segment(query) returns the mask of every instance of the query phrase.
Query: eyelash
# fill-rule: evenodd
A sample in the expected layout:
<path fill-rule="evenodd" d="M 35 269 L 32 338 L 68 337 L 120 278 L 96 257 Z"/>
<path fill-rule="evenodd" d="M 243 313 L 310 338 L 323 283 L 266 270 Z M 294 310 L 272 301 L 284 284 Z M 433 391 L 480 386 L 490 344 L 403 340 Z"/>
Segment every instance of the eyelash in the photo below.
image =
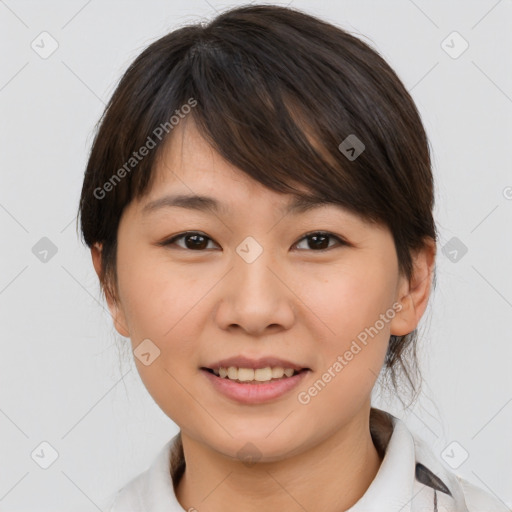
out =
<path fill-rule="evenodd" d="M 294 244 L 294 246 L 298 245 L 302 240 L 306 239 L 315 235 L 327 236 L 327 237 L 335 239 L 339 244 L 339 246 L 349 246 L 350 244 L 340 237 L 329 232 L 323 231 L 313 231 L 305 234 L 299 241 Z M 158 244 L 158 245 L 163 246 L 169 246 L 174 245 L 177 240 L 184 238 L 189 235 L 199 235 L 211 241 L 214 241 L 209 237 L 201 232 L 195 231 L 189 231 L 176 235 Z M 315 250 L 309 249 L 305 249 L 313 252 L 319 252 L 321 253 L 329 250 L 333 248 L 333 246 L 323 249 Z M 206 249 L 196 251 L 192 249 L 187 248 L 178 246 L 182 249 L 194 252 L 204 252 Z"/>

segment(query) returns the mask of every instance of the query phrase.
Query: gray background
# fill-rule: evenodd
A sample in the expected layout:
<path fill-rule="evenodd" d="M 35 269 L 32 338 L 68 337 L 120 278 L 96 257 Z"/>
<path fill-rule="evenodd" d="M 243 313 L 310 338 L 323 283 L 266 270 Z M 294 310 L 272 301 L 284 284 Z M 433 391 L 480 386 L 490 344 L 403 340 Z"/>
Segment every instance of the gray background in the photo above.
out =
<path fill-rule="evenodd" d="M 118 353 L 115 330 L 102 300 L 88 250 L 79 243 L 75 230 L 75 214 L 94 126 L 122 73 L 143 48 L 175 27 L 212 16 L 216 11 L 235 5 L 203 0 L 145 1 L 0 1 L 0 31 L 2 55 L 0 70 L 0 152 L 1 156 L 0 225 L 3 241 L 0 253 L 0 315 L 2 356 L 0 363 L 0 511 L 101 511 L 112 494 L 151 462 L 162 446 L 179 429 L 155 404 L 140 381 L 130 353 Z M 395 401 L 376 395 L 374 403 L 405 419 L 410 428 L 425 439 L 447 467 L 512 505 L 512 373 L 509 368 L 512 357 L 512 244 L 511 240 L 512 202 L 511 142 L 512 130 L 511 1 L 360 1 L 318 2 L 294 0 L 291 4 L 358 34 L 378 50 L 397 72 L 418 105 L 432 146 L 436 187 L 436 218 L 441 235 L 437 260 L 438 284 L 420 328 L 425 391 L 413 409 L 404 413 Z M 46 470 L 40 466 L 51 462 L 52 449 L 59 455 Z M 59 47 L 43 59 L 54 43 Z M 459 56 L 465 40 L 470 46 Z"/>

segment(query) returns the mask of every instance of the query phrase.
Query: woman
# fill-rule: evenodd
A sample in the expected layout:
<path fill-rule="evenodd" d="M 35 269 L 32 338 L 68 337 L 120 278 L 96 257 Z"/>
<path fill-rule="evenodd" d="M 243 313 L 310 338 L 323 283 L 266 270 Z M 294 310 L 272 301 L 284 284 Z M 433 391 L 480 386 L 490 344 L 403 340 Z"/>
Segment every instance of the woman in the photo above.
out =
<path fill-rule="evenodd" d="M 382 368 L 397 388 L 400 374 L 414 387 L 416 328 L 427 306 L 434 274 L 437 235 L 433 216 L 433 182 L 427 138 L 414 102 L 390 66 L 367 44 L 335 26 L 290 8 L 252 5 L 224 12 L 207 25 L 191 25 L 170 33 L 147 48 L 127 70 L 106 109 L 89 157 L 80 203 L 81 228 L 118 332 L 131 340 L 138 371 L 150 395 L 181 431 L 164 446 L 151 468 L 127 484 L 116 496 L 111 511 L 228 511 L 235 510 L 412 511 L 506 511 L 497 499 L 447 470 L 421 439 L 415 437 L 397 417 L 371 406 L 371 393 Z"/>

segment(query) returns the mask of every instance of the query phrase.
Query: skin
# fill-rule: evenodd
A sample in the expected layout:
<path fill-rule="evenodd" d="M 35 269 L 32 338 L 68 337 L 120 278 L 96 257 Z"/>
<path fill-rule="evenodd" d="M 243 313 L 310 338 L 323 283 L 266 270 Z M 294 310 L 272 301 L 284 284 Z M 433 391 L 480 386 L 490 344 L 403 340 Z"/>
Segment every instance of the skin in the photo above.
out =
<path fill-rule="evenodd" d="M 186 468 L 175 494 L 185 511 L 192 507 L 202 512 L 279 510 L 339 512 L 352 506 L 363 495 L 375 477 L 381 463 L 369 431 L 370 396 L 384 361 L 390 334 L 405 335 L 415 329 L 427 306 L 437 246 L 432 241 L 414 255 L 415 272 L 410 282 L 398 273 L 398 261 L 392 236 L 387 228 L 369 224 L 349 211 L 330 205 L 297 215 L 283 215 L 280 210 L 292 197 L 270 191 L 221 158 L 198 133 L 192 121 L 187 120 L 176 127 L 147 196 L 129 204 L 123 213 L 118 230 L 117 274 L 119 297 L 106 296 L 117 332 L 131 340 L 133 350 L 147 337 L 160 349 L 160 354 L 148 367 L 134 358 L 142 381 L 157 404 L 181 429 Z M 199 368 L 217 360 L 240 354 L 252 357 L 271 355 L 292 360 L 312 369 L 299 388 L 276 400 L 258 405 L 241 405 L 216 392 Z M 356 336 L 389 309 L 396 313 L 356 356 L 306 405 L 297 402 L 297 393 L 308 389 L 348 349 Z M 217 214 L 172 207 L 142 215 L 143 205 L 166 194 L 179 192 L 209 195 L 226 204 L 227 212 Z M 249 235 L 263 247 L 263 253 L 251 264 L 239 256 L 235 249 Z M 304 234 L 317 230 L 327 231 L 350 242 L 346 246 L 328 237 L 329 249 L 321 251 Z M 195 249 L 194 242 L 182 237 L 171 246 L 158 246 L 159 242 L 186 231 L 198 231 L 207 236 L 203 248 Z M 236 454 L 248 442 L 254 443 L 261 457 L 256 465 L 245 465 Z M 92 247 L 93 264 L 99 276 L 101 261 L 101 245 Z M 403 306 L 398 313 L 391 307 L 397 301 Z"/>

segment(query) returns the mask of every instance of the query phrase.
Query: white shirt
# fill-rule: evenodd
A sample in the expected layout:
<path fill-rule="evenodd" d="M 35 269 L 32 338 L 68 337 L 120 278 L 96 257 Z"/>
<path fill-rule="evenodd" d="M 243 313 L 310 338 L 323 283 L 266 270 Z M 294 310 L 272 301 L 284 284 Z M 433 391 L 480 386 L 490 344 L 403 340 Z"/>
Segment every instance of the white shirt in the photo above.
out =
<path fill-rule="evenodd" d="M 497 498 L 446 469 L 421 438 L 413 436 L 403 421 L 380 409 L 371 408 L 370 427 L 373 440 L 378 450 L 384 456 L 379 470 L 366 492 L 347 512 L 510 512 L 507 506 Z M 181 512 L 185 510 L 177 500 L 174 489 L 182 475 L 185 465 L 179 431 L 162 449 L 150 467 L 118 491 L 111 502 L 108 512 Z"/>

